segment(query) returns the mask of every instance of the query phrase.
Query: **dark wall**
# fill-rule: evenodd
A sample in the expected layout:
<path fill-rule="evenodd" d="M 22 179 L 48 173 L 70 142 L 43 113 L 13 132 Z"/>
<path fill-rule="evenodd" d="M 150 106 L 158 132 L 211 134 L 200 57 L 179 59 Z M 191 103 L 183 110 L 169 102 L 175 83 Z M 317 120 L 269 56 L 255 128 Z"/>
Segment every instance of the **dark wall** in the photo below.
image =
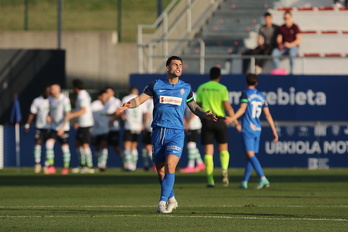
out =
<path fill-rule="evenodd" d="M 10 114 L 13 103 L 14 96 L 17 94 L 20 103 L 22 115 L 22 124 L 26 121 L 29 112 L 30 106 L 34 98 L 40 95 L 44 86 L 49 84 L 56 83 L 60 84 L 64 89 L 66 85 L 65 56 L 65 50 L 1 50 L 0 55 L 2 62 L 0 73 L 0 97 L 1 101 L 0 108 L 0 124 L 5 124 L 10 122 Z"/>

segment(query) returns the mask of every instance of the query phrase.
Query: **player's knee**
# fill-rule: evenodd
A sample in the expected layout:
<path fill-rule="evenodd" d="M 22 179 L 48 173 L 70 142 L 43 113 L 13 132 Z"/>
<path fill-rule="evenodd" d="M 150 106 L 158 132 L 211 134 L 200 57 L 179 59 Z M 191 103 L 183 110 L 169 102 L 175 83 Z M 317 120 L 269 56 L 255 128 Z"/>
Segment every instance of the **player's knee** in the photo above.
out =
<path fill-rule="evenodd" d="M 187 144 L 187 148 L 191 149 L 189 148 L 195 148 L 196 147 L 196 143 L 191 141 L 192 142 L 188 142 Z"/>
<path fill-rule="evenodd" d="M 47 140 L 46 144 L 46 148 L 49 149 L 53 149 L 55 141 L 50 139 L 51 140 Z"/>
<path fill-rule="evenodd" d="M 71 151 L 70 150 L 68 144 L 64 144 L 63 146 L 62 144 L 62 149 L 64 153 Z"/>
<path fill-rule="evenodd" d="M 174 173 L 177 165 L 177 162 L 173 160 L 169 160 L 168 162 L 167 160 L 166 167 L 166 172 L 169 173 Z"/>
<path fill-rule="evenodd" d="M 90 147 L 89 143 L 83 143 L 82 145 L 84 149 L 90 148 Z"/>

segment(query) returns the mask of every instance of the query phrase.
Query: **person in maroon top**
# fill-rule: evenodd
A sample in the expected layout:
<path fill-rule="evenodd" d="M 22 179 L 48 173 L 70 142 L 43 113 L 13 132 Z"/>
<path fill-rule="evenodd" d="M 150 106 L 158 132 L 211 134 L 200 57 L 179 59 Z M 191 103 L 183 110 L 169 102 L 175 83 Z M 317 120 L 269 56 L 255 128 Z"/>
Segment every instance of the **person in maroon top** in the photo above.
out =
<path fill-rule="evenodd" d="M 273 60 L 273 64 L 276 69 L 280 68 L 280 62 L 279 60 L 281 55 L 288 54 L 290 57 L 290 74 L 293 74 L 295 57 L 298 53 L 299 45 L 301 42 L 301 32 L 299 28 L 296 24 L 293 23 L 292 19 L 292 15 L 290 11 L 286 11 L 284 14 L 284 18 L 285 24 L 284 24 L 279 28 L 277 37 L 277 41 L 278 47 L 274 48 L 272 52 Z"/>

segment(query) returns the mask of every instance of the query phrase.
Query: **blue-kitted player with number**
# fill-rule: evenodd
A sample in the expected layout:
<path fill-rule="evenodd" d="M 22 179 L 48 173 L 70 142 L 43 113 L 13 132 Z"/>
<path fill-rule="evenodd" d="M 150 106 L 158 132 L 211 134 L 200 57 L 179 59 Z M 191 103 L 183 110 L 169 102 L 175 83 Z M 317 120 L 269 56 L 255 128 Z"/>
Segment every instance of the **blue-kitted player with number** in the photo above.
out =
<path fill-rule="evenodd" d="M 152 134 L 153 154 L 153 162 L 155 163 L 161 187 L 161 194 L 158 209 L 158 213 L 171 213 L 178 205 L 174 195 L 175 170 L 181 156 L 184 145 L 185 132 L 184 131 L 185 127 L 183 121 L 186 104 L 193 113 L 202 118 L 206 118 L 214 121 L 218 121 L 216 115 L 212 113 L 204 111 L 194 100 L 193 93 L 190 85 L 179 79 L 182 73 L 182 58 L 175 56 L 171 56 L 166 63 L 166 67 L 167 77 L 155 81 L 149 84 L 145 89 L 143 93 L 123 104 L 118 110 L 119 113 L 129 108 L 133 108 L 137 107 L 152 97 L 154 105 L 152 126 L 153 130 Z"/>
<path fill-rule="evenodd" d="M 262 110 L 268 123 L 271 128 L 273 135 L 273 141 L 276 142 L 278 141 L 278 136 L 271 113 L 270 113 L 267 102 L 264 95 L 256 89 L 258 82 L 258 76 L 254 74 L 247 74 L 246 81 L 247 89 L 243 91 L 240 100 L 240 107 L 233 117 L 226 117 L 226 123 L 228 124 L 232 122 L 242 116 L 242 133 L 245 152 L 248 160 L 245 171 L 243 180 L 240 187 L 244 189 L 248 189 L 248 182 L 253 168 L 260 178 L 260 182 L 257 186 L 257 189 L 261 189 L 266 187 L 270 187 L 270 183 L 265 176 L 262 169 L 261 165 L 259 161 L 255 155 L 259 152 L 259 145 L 260 141 L 261 129 L 260 117 Z"/>

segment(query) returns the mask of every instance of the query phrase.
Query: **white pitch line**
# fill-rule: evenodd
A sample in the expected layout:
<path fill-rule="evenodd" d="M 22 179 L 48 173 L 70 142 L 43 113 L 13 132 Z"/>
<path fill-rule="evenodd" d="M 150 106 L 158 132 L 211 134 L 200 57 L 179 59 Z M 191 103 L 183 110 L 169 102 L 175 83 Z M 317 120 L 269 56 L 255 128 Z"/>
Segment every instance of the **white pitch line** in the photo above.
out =
<path fill-rule="evenodd" d="M 81 218 L 86 217 L 84 218 L 89 218 L 93 217 L 97 218 L 101 218 L 128 217 L 160 217 L 167 218 L 165 217 L 176 218 L 201 218 L 222 219 L 230 219 L 257 220 L 275 220 L 284 221 L 288 220 L 307 221 L 326 221 L 347 222 L 348 220 L 348 219 L 338 218 L 302 218 L 284 217 L 280 218 L 264 217 L 241 217 L 235 216 L 237 217 L 229 216 L 203 216 L 195 215 L 197 216 L 185 215 L 142 215 L 136 214 L 138 215 L 99 215 L 77 216 L 68 216 L 58 215 L 36 216 L 24 216 L 26 215 L 18 216 L 0 215 L 0 218 L 77 218 L 77 217 Z"/>

